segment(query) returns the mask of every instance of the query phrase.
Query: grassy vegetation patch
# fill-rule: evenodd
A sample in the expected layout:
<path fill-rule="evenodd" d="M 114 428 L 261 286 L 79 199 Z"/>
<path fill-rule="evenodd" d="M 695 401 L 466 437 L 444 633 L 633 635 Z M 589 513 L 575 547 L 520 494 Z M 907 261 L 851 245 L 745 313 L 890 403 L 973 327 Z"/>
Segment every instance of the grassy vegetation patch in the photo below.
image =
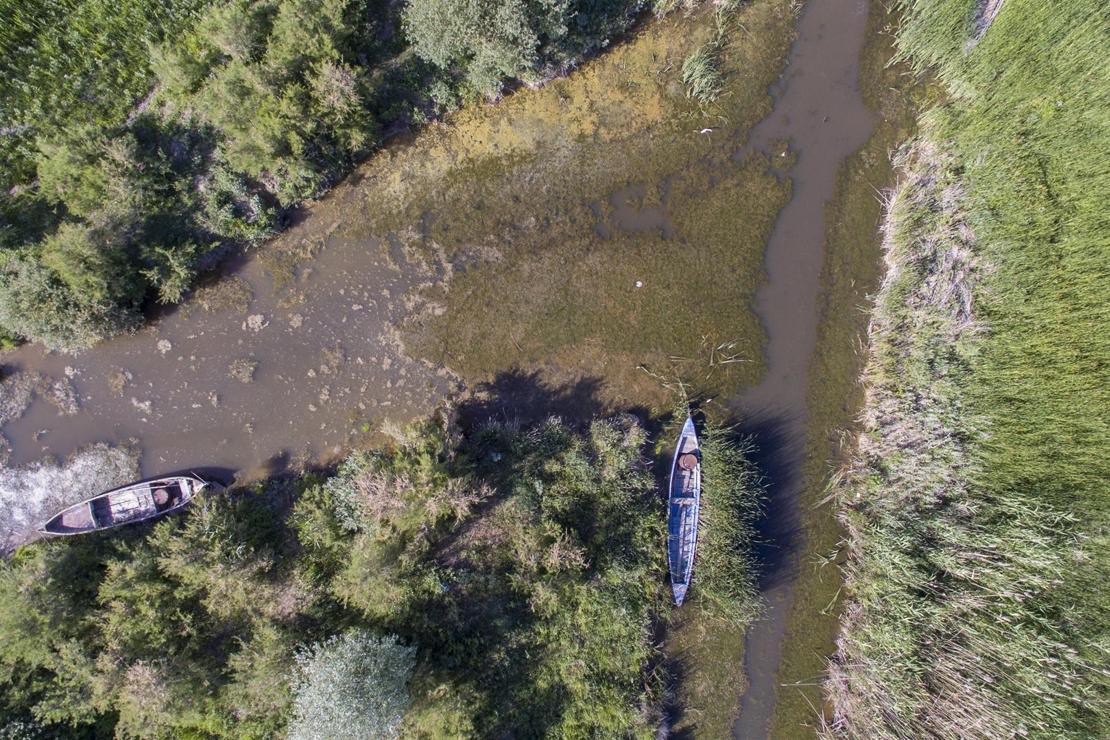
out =
<path fill-rule="evenodd" d="M 1053 6 L 1019 0 L 1005 2 L 986 28 L 978 2 L 907 2 L 899 38 L 903 55 L 921 67 L 933 65 L 956 99 L 926 116 L 925 138 L 905 155 L 906 178 L 889 209 L 886 239 L 888 274 L 876 309 L 867 375 L 867 426 L 842 493 L 852 537 L 848 568 L 851 596 L 830 691 L 837 711 L 833 730 L 848 735 L 1094 736 L 1108 722 L 1105 637 L 1110 610 L 1101 585 L 1107 577 L 1107 445 L 1106 323 L 1110 289 L 1103 208 L 1110 191 L 1104 160 L 1110 80 L 1101 58 L 1109 32 L 1095 1 Z"/>
<path fill-rule="evenodd" d="M 580 370 L 623 385 L 612 392 L 630 402 L 639 387 L 626 381 L 640 363 L 696 377 L 714 365 L 707 387 L 729 391 L 755 380 L 761 367 L 762 332 L 749 303 L 763 276 L 763 248 L 778 211 L 789 197 L 789 183 L 774 176 L 761 155 L 737 164 L 732 158 L 740 138 L 771 108 L 766 86 L 779 74 L 793 29 L 790 3 L 768 0 L 737 10 L 742 27 L 721 42 L 720 59 L 731 88 L 710 117 L 685 97 L 680 68 L 685 55 L 718 34 L 712 12 L 653 23 L 576 75 L 506 99 L 494 111 L 461 111 L 447 128 L 435 128 L 365 165 L 356 189 L 368 207 L 365 219 L 344 222 L 336 234 L 346 238 L 390 237 L 447 261 L 449 279 L 422 292 L 428 310 L 408 327 L 409 345 L 429 360 L 448 365 L 475 383 L 504 368 L 566 357 Z M 726 363 L 713 353 L 720 346 L 738 361 Z"/>

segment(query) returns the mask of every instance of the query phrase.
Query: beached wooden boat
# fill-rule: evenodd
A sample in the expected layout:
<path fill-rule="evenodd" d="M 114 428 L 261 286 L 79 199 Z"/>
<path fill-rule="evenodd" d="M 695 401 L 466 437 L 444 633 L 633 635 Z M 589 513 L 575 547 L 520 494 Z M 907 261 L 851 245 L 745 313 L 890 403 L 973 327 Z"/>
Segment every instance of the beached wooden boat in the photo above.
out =
<path fill-rule="evenodd" d="M 66 508 L 47 521 L 40 529 L 41 533 L 53 535 L 72 535 L 111 528 L 125 524 L 139 522 L 177 510 L 187 505 L 200 490 L 219 485 L 191 475 L 161 478 L 127 485 L 95 496 Z"/>
<path fill-rule="evenodd" d="M 691 581 L 697 541 L 701 486 L 701 457 L 700 448 L 692 418 L 688 416 L 677 441 L 670 475 L 668 509 L 668 556 L 671 584 L 676 605 L 682 605 Z"/>

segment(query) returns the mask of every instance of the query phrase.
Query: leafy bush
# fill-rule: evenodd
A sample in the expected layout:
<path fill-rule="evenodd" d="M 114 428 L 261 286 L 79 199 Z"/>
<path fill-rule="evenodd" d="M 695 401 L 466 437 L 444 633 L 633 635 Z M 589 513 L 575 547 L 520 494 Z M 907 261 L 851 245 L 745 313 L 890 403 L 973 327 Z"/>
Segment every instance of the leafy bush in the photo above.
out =
<path fill-rule="evenodd" d="M 53 350 L 74 351 L 87 347 L 108 336 L 134 328 L 138 317 L 126 307 L 122 308 L 108 303 L 92 301 L 73 290 L 31 253 L 9 255 L 5 259 L 0 280 L 0 325 L 26 338 L 41 341 Z"/>
<path fill-rule="evenodd" d="M 364 631 L 351 631 L 316 644 L 296 654 L 297 674 L 294 683 L 294 715 L 287 732 L 289 738 L 310 740 L 342 737 L 389 738 L 398 736 L 404 714 L 410 703 L 408 684 L 415 665 L 415 648 L 400 644 L 396 636 L 376 637 Z"/>
<path fill-rule="evenodd" d="M 417 54 L 443 68 L 457 68 L 470 85 L 479 92 L 491 93 L 498 91 L 503 80 L 533 73 L 539 60 L 538 50 L 543 32 L 565 33 L 564 18 L 569 4 L 566 0 L 543 4 L 517 0 L 493 3 L 485 3 L 474 0 L 413 0 L 407 4 L 404 18 L 405 30 Z"/>

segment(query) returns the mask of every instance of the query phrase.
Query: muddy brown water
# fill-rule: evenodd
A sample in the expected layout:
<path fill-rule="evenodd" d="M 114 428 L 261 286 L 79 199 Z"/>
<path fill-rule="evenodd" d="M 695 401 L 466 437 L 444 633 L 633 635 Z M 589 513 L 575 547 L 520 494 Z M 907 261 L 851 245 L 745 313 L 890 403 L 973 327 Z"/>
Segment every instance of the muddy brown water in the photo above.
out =
<path fill-rule="evenodd" d="M 756 308 L 769 338 L 765 352 L 768 371 L 762 381 L 734 401 L 760 445 L 770 487 L 762 556 L 766 569 L 760 589 L 766 602 L 766 615 L 749 630 L 744 655 L 749 686 L 742 699 L 740 718 L 733 728 L 734 736 L 746 740 L 766 737 L 774 706 L 777 674 L 793 591 L 793 578 L 806 553 L 797 531 L 807 428 L 806 391 L 810 361 L 816 346 L 818 322 L 817 305 L 825 241 L 825 206 L 833 195 L 840 163 L 868 140 L 874 124 L 874 114 L 864 105 L 858 85 L 858 68 L 868 17 L 867 0 L 810 0 L 803 11 L 786 71 L 774 90 L 774 112 L 752 131 L 752 146 L 768 149 L 776 139 L 789 139 L 798 161 L 790 173 L 794 187 L 791 199 L 779 215 L 765 254 L 768 280 L 757 295 Z"/>
<path fill-rule="evenodd" d="M 56 378 L 69 377 L 81 405 L 76 414 L 62 417 L 55 406 L 37 397 L 21 417 L 5 425 L 3 432 L 13 448 L 8 465 L 21 466 L 48 455 L 61 459 L 91 442 L 121 443 L 132 438 L 140 440 L 143 474 L 191 470 L 244 478 L 280 472 L 293 460 L 318 461 L 339 453 L 353 435 L 386 417 L 403 419 L 424 413 L 450 390 L 450 378 L 406 357 L 395 340 L 390 322 L 403 315 L 403 295 L 427 274 L 378 241 L 328 236 L 318 245 L 319 254 L 295 268 L 291 283 L 276 287 L 271 272 L 258 260 L 245 260 L 222 279 L 244 280 L 253 294 L 244 310 L 237 308 L 209 311 L 195 306 L 169 314 L 135 335 L 117 338 L 75 356 L 48 353 L 38 346 L 26 346 L 2 358 L 7 370 L 34 371 Z M 321 225 L 311 216 L 280 238 L 294 244 Z M 233 363 L 246 371 L 233 378 Z M 342 213 L 342 202 L 328 205 Z"/>

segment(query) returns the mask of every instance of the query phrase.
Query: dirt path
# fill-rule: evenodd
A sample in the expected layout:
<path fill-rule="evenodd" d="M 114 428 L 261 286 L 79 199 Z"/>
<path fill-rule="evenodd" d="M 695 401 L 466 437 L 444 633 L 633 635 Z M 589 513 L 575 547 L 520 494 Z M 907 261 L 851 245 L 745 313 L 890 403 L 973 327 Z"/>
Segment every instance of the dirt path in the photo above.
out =
<path fill-rule="evenodd" d="M 833 195 L 840 162 L 866 142 L 874 124 L 873 114 L 865 107 L 858 86 L 858 64 L 868 17 L 867 1 L 810 0 L 803 13 L 787 70 L 775 91 L 775 111 L 752 131 L 753 146 L 766 148 L 775 139 L 789 138 L 799 158 L 791 173 L 794 185 L 793 197 L 780 214 L 766 252 L 767 282 L 757 295 L 756 307 L 769 339 L 766 351 L 767 373 L 761 382 L 737 398 L 737 405 L 760 444 L 771 487 L 764 535 L 768 540 L 762 554 L 768 568 L 761 587 L 768 608 L 765 618 L 750 629 L 744 654 L 749 685 L 733 735 L 747 739 L 765 737 L 775 700 L 775 682 L 792 594 L 794 574 L 804 559 L 805 545 L 798 537 L 798 501 L 801 491 L 807 425 L 806 392 L 809 364 L 816 345 L 818 318 L 816 309 L 825 235 L 825 206 Z"/>

